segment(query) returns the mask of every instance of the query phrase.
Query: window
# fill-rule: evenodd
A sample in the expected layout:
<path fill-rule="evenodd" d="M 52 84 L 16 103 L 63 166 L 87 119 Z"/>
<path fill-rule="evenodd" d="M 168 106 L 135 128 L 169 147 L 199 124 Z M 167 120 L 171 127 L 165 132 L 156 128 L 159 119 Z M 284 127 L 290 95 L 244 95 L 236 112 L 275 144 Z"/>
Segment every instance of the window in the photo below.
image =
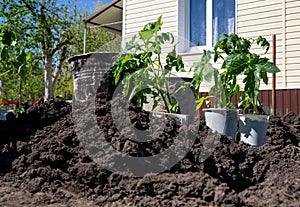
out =
<path fill-rule="evenodd" d="M 236 5 L 235 0 L 178 0 L 184 2 L 184 5 L 181 5 L 180 9 L 179 20 L 179 24 L 180 30 L 184 31 L 184 34 L 178 34 L 184 37 L 187 42 L 185 46 L 184 45 L 185 50 L 190 50 L 196 48 L 211 48 L 218 41 L 219 37 L 222 33 L 235 33 L 235 10 L 236 12 L 235 5 Z M 184 21 L 180 21 L 183 16 Z"/>

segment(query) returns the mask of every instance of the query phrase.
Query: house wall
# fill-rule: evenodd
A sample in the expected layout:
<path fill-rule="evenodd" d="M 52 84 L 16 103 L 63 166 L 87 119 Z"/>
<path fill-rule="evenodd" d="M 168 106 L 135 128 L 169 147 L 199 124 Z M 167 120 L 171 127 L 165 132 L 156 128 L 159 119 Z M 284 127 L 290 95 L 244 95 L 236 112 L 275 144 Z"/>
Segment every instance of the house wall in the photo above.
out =
<path fill-rule="evenodd" d="M 286 31 L 285 39 L 286 37 L 285 43 L 286 51 L 285 49 L 286 55 L 286 66 L 287 88 L 300 88 L 300 35 L 299 37 L 300 31 L 300 1 L 296 0 L 286 0 L 286 1 L 285 5 L 282 5 L 286 8 L 285 15 L 285 33 Z"/>
<path fill-rule="evenodd" d="M 178 5 L 178 0 L 163 0 L 165 1 L 157 0 L 126 0 L 126 31 L 125 33 L 127 41 L 129 39 L 139 31 L 141 30 L 146 23 L 156 21 L 159 16 L 163 14 L 163 32 L 171 32 L 176 35 L 177 31 L 177 27 Z"/>
<path fill-rule="evenodd" d="M 299 39 L 300 26 L 299 22 L 300 18 L 300 1 L 294 0 L 251 0 L 253 1 L 245 0 L 238 0 L 237 9 L 237 33 L 242 36 L 247 37 L 256 37 L 261 35 L 267 38 L 271 43 L 273 33 L 276 35 L 276 64 L 281 70 L 281 72 L 276 74 L 276 85 L 278 89 L 287 89 L 300 88 L 300 37 Z M 271 58 L 272 47 L 267 57 Z M 269 87 L 263 87 L 263 89 L 270 89 L 270 85 Z"/>
<path fill-rule="evenodd" d="M 300 89 L 300 8 L 300 0 L 237 0 L 237 34 L 247 38 L 255 38 L 260 35 L 264 36 L 268 41 L 272 42 L 272 35 L 276 34 L 276 64 L 282 70 L 276 76 L 276 88 L 281 90 L 280 94 L 285 94 L 284 99 L 292 101 L 291 94 L 295 94 L 295 90 L 290 89 Z M 126 17 L 125 34 L 127 40 L 138 31 L 147 23 L 156 20 L 162 13 L 164 22 L 163 29 L 164 32 L 171 32 L 175 35 L 180 37 L 183 33 L 179 25 L 182 25 L 184 16 L 183 11 L 184 0 L 167 0 L 163 1 L 157 0 L 126 0 Z M 187 67 L 191 66 L 193 62 L 198 61 L 201 56 L 201 52 L 191 52 L 187 53 L 180 53 Z M 300 105 L 300 101 L 292 103 L 282 104 L 282 114 L 291 109 L 291 105 L 296 104 Z M 262 84 L 261 89 L 265 91 L 263 96 L 268 97 L 265 93 L 270 93 L 271 85 L 266 86 Z M 272 48 L 271 48 L 266 56 L 272 60 Z M 262 51 L 255 47 L 253 52 L 261 53 Z M 293 109 L 295 113 L 300 113 L 297 105 L 297 112 Z M 269 103 L 266 99 L 261 101 Z M 272 80 L 270 75 L 269 83 Z M 216 67 L 221 66 L 217 64 Z"/>

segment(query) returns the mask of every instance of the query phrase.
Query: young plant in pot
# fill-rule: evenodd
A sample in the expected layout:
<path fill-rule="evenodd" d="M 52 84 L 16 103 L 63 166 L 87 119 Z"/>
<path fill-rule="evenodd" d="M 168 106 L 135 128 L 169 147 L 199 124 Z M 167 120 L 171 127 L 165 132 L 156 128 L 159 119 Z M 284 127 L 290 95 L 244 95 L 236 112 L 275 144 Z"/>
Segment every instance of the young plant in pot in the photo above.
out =
<path fill-rule="evenodd" d="M 224 34 L 220 37 L 220 41 L 215 45 L 214 50 L 215 55 L 214 60 L 217 61 L 220 57 L 223 61 L 222 67 L 226 71 L 220 74 L 222 82 L 227 83 L 233 87 L 237 80 L 238 75 L 243 77 L 242 81 L 244 85 L 238 105 L 243 109 L 243 114 L 239 116 L 239 120 L 240 140 L 254 146 L 260 146 L 265 144 L 266 138 L 268 116 L 261 114 L 262 106 L 258 98 L 261 81 L 268 85 L 268 78 L 267 73 L 275 73 L 280 71 L 278 67 L 271 62 L 267 58 L 251 52 L 251 48 L 255 43 L 262 48 L 265 55 L 268 52 L 270 45 L 266 39 L 260 36 L 255 39 L 248 39 L 240 37 L 235 34 Z M 232 94 L 225 94 L 229 97 Z M 241 89 L 237 88 L 236 92 Z"/>
<path fill-rule="evenodd" d="M 239 92 L 239 87 L 236 83 L 236 81 L 233 83 L 229 83 L 225 82 L 223 77 L 224 73 L 221 74 L 221 78 L 218 70 L 210 63 L 212 51 L 205 51 L 200 61 L 193 64 L 192 68 L 193 72 L 193 76 L 192 85 L 195 90 L 195 97 L 197 97 L 197 110 L 201 108 L 205 102 L 207 106 L 211 106 L 213 108 L 204 108 L 205 115 L 206 125 L 212 129 L 212 130 L 227 136 L 230 136 L 235 139 L 237 131 L 237 109 L 234 109 L 234 106 L 231 101 L 231 98 L 236 91 Z M 199 87 L 205 81 L 209 89 L 209 96 L 198 97 L 199 91 Z"/>
<path fill-rule="evenodd" d="M 180 104 L 176 99 L 176 93 L 182 89 L 181 85 L 178 86 L 178 84 L 171 81 L 173 71 L 179 72 L 184 70 L 184 65 L 181 57 L 176 54 L 176 46 L 173 35 L 169 33 L 160 32 L 162 25 L 162 16 L 160 16 L 157 21 L 146 24 L 143 29 L 128 42 L 126 44 L 125 50 L 123 51 L 115 58 L 112 69 L 115 80 L 115 85 L 123 84 L 123 95 L 129 100 L 135 100 L 135 102 L 139 107 L 143 108 L 144 104 L 147 104 L 147 97 L 151 97 L 153 104 L 152 111 L 160 104 L 162 103 L 163 107 L 162 111 L 172 116 L 180 112 Z M 166 54 L 163 51 L 167 48 L 172 48 L 172 50 Z M 184 117 L 178 115 L 177 119 L 184 122 Z M 154 115 L 160 116 L 158 112 L 153 112 Z"/>

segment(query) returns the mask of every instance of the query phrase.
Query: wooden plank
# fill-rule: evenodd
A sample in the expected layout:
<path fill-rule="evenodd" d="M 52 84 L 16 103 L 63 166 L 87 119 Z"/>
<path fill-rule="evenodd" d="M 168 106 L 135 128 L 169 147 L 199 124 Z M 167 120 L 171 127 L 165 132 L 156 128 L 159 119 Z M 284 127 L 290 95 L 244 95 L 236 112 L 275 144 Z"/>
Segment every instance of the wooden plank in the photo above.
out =
<path fill-rule="evenodd" d="M 293 51 L 299 51 L 299 45 L 287 45 L 286 48 L 286 52 Z"/>
<path fill-rule="evenodd" d="M 299 82 L 300 74 L 299 70 L 300 68 L 300 64 L 297 64 L 297 68 L 296 66 L 295 69 L 290 69 L 290 67 L 287 67 L 287 76 L 290 77 L 295 77 L 298 79 L 293 79 L 297 82 Z"/>
<path fill-rule="evenodd" d="M 287 0 L 286 4 L 286 8 L 289 8 L 287 9 L 292 8 L 297 8 L 298 7 L 299 8 L 300 7 L 300 3 L 299 0 L 295 0 L 295 1 L 288 2 Z"/>
<path fill-rule="evenodd" d="M 162 1 L 158 0 L 152 0 L 150 3 L 149 0 L 131 0 L 126 2 L 126 5 L 131 7 L 132 8 L 143 8 L 151 6 L 159 7 L 163 6 L 162 3 Z M 163 3 L 164 4 L 177 4 L 177 1 L 171 0 L 164 0 Z"/>
<path fill-rule="evenodd" d="M 292 15 L 299 16 L 299 8 L 300 8 L 298 5 L 297 7 L 289 8 L 286 9 L 286 14 L 288 15 Z M 290 17 L 287 18 L 290 19 Z"/>
<path fill-rule="evenodd" d="M 238 3 L 238 5 L 244 5 L 244 4 L 248 5 L 249 4 L 249 0 L 239 0 Z M 252 0 L 251 3 L 257 2 L 261 2 L 261 0 Z"/>
<path fill-rule="evenodd" d="M 297 111 L 294 113 L 297 113 L 298 116 L 300 113 L 300 89 L 298 89 L 297 92 Z"/>
<path fill-rule="evenodd" d="M 263 106 L 265 107 L 269 107 L 269 105 L 268 94 L 269 90 L 262 90 L 264 91 L 260 91 L 260 98 Z"/>
<path fill-rule="evenodd" d="M 300 28 L 296 26 L 291 26 L 293 27 L 286 27 L 286 33 L 289 34 L 287 33 L 292 33 L 297 32 L 295 33 L 299 32 Z"/>
<path fill-rule="evenodd" d="M 297 113 L 298 109 L 298 102 L 297 93 L 297 89 L 288 90 L 291 92 L 289 92 L 290 100 L 290 111 L 295 112 L 293 113 Z"/>
<path fill-rule="evenodd" d="M 300 48 L 299 51 L 297 51 L 287 52 L 287 57 L 290 58 L 294 58 L 295 57 L 300 58 Z M 299 45 L 300 47 L 300 44 Z M 298 68 L 299 70 L 299 67 Z"/>
<path fill-rule="evenodd" d="M 300 28 L 299 26 L 298 31 L 286 33 L 286 40 L 292 41 L 298 39 L 299 37 Z"/>
<path fill-rule="evenodd" d="M 248 0 L 246 4 L 238 4 L 238 10 L 241 11 L 250 10 L 249 13 L 252 10 L 262 11 L 262 12 L 273 9 L 280 8 L 282 7 L 282 2 L 280 0 L 276 0 L 260 1 L 254 2 L 256 1 L 250 1 Z"/>
<path fill-rule="evenodd" d="M 300 85 L 299 82 L 299 81 L 295 83 L 291 82 L 288 83 L 288 88 L 291 89 L 299 89 L 300 88 L 299 85 Z"/>
<path fill-rule="evenodd" d="M 243 14 L 240 12 L 238 16 L 238 20 L 239 22 L 255 20 L 257 19 L 270 18 L 278 16 L 278 14 L 282 9 L 280 8 L 276 10 L 265 11 L 263 12 L 255 12 L 249 13 L 251 12 L 246 12 Z"/>
<path fill-rule="evenodd" d="M 289 64 L 300 64 L 300 60 L 299 57 L 287 57 L 286 63 Z"/>
<path fill-rule="evenodd" d="M 158 0 L 154 0 L 150 3 L 146 0 L 133 0 L 127 2 L 126 7 L 126 36 L 130 36 L 136 34 L 146 23 L 156 21 L 159 15 L 162 14 L 164 23 L 163 28 L 164 32 L 168 32 L 177 33 L 178 9 L 178 1 L 170 0 L 166 0 L 163 4 Z"/>
<path fill-rule="evenodd" d="M 300 8 L 297 8 L 298 12 L 298 13 L 287 14 L 286 16 L 286 20 L 289 21 L 291 21 L 296 20 L 296 21 L 300 19 L 300 15 L 299 10 Z"/>
<path fill-rule="evenodd" d="M 255 36 L 256 37 L 259 35 L 266 36 L 272 34 L 280 34 L 281 31 L 282 33 L 282 24 L 279 22 L 273 22 L 275 23 L 270 23 L 265 25 L 257 24 L 258 25 L 247 26 L 247 24 L 243 24 L 245 25 L 243 26 L 238 23 L 237 24 L 237 30 L 238 34 L 243 34 L 241 35 L 246 36 L 246 34 L 251 34 L 251 36 Z"/>
<path fill-rule="evenodd" d="M 169 16 L 173 16 L 174 18 L 174 13 L 175 15 L 177 10 L 173 10 L 175 9 L 173 8 L 166 7 L 160 8 L 151 7 L 144 11 L 139 10 L 135 11 L 131 11 L 127 13 L 128 17 L 127 19 L 134 19 L 136 18 L 137 22 L 139 19 L 137 18 L 143 18 L 148 19 L 150 18 L 148 17 L 153 17 L 149 19 L 156 19 L 155 20 L 159 17 L 158 12 L 157 10 L 162 11 L 164 11 L 163 19 L 165 19 Z M 166 22 L 168 21 L 163 21 Z"/>
<path fill-rule="evenodd" d="M 284 114 L 283 98 L 283 90 L 277 90 L 276 92 L 277 102 L 276 100 L 277 104 L 277 107 L 278 113 L 282 115 L 283 114 Z"/>
<path fill-rule="evenodd" d="M 284 100 L 285 110 L 285 114 L 291 111 L 292 106 L 291 103 L 291 90 L 284 90 Z"/>
<path fill-rule="evenodd" d="M 299 0 L 284 0 L 288 3 L 289 2 L 295 2 Z"/>
<path fill-rule="evenodd" d="M 271 18 L 258 18 L 254 20 L 250 21 L 238 22 L 238 24 L 240 27 L 251 26 L 262 25 L 262 26 L 267 24 L 278 23 L 282 21 L 282 17 L 280 16 L 275 16 Z M 292 20 L 291 22 L 290 20 L 291 24 L 293 24 Z"/>

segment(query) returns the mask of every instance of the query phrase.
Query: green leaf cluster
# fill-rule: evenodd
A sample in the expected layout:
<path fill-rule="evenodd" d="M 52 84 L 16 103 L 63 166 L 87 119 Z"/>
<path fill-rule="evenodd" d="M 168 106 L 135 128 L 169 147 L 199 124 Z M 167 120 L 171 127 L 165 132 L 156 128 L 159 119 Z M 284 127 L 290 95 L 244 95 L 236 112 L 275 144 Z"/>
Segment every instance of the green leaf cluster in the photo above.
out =
<path fill-rule="evenodd" d="M 32 65 L 29 64 L 31 59 L 31 52 L 25 50 L 19 43 L 19 39 L 17 34 L 4 27 L 0 27 L 0 79 L 2 83 L 1 90 L 0 99 L 7 100 L 18 99 L 21 104 L 21 100 L 25 101 L 32 101 L 36 98 L 35 94 L 40 90 L 36 88 L 36 83 L 41 81 L 34 80 L 36 79 L 32 76 L 37 74 L 31 73 Z M 42 78 L 41 76 L 38 78 Z"/>
<path fill-rule="evenodd" d="M 31 57 L 26 57 L 32 66 L 36 64 L 44 69 L 44 78 L 42 78 L 41 85 L 44 79 L 46 83 L 44 86 L 46 99 L 53 97 L 53 93 L 56 82 L 62 70 L 62 63 L 67 59 L 67 55 L 71 49 L 71 45 L 76 42 L 75 38 L 76 26 L 78 18 L 76 11 L 75 2 L 72 0 L 61 2 L 50 0 L 14 0 L 16 1 L 3 0 L 3 7 L 0 7 L 0 22 L 13 33 L 18 35 L 18 47 L 21 47 L 28 55 L 28 52 L 32 53 Z M 23 67 L 18 66 L 20 75 L 25 76 Z M 21 54 L 19 59 L 25 59 L 24 54 Z"/>
<path fill-rule="evenodd" d="M 115 58 L 112 69 L 116 85 L 120 83 L 124 84 L 125 88 L 123 92 L 123 96 L 128 96 L 129 100 L 135 99 L 140 108 L 147 101 L 146 96 L 150 95 L 154 102 L 154 109 L 161 100 L 164 104 L 166 111 L 174 113 L 178 112 L 178 103 L 174 98 L 175 91 L 170 91 L 170 79 L 173 71 L 184 71 L 184 64 L 180 56 L 176 55 L 176 45 L 174 42 L 174 36 L 170 33 L 160 32 L 163 24 L 161 15 L 157 20 L 157 21 L 146 24 L 141 31 L 128 42 L 127 42 L 124 50 Z M 171 44 L 172 51 L 167 54 L 165 58 L 163 56 L 163 50 L 167 44 L 169 47 Z"/>
<path fill-rule="evenodd" d="M 210 63 L 212 52 L 210 51 L 205 51 L 205 49 L 203 55 L 200 60 L 200 61 L 194 63 L 190 69 L 190 73 L 192 70 L 193 76 L 192 81 L 186 85 L 188 85 L 194 89 L 194 97 L 195 95 L 197 105 L 196 110 L 200 109 L 205 102 L 207 106 L 210 102 L 210 96 L 204 97 L 199 97 L 199 92 L 200 86 L 203 81 L 205 81 L 212 84 L 213 85 L 209 93 L 214 94 L 215 100 L 215 105 L 221 107 L 223 107 L 223 102 L 224 104 L 223 98 L 224 94 L 222 94 L 222 90 L 220 90 L 220 83 L 218 75 L 218 70 L 214 67 L 213 66 L 211 62 Z"/>
<path fill-rule="evenodd" d="M 248 39 L 240 37 L 235 34 L 222 34 L 219 40 L 214 47 L 214 61 L 223 60 L 222 68 L 225 71 L 220 74 L 220 79 L 225 91 L 226 101 L 226 107 L 232 107 L 233 105 L 230 99 L 235 95 L 240 96 L 239 106 L 243 107 L 245 111 L 252 108 L 254 113 L 257 111 L 257 107 L 261 105 L 258 98 L 261 80 L 266 84 L 268 84 L 268 78 L 267 73 L 275 73 L 280 71 L 278 67 L 271 62 L 270 62 L 268 58 L 262 57 L 258 54 L 251 52 L 251 47 L 255 43 L 262 48 L 265 54 L 269 51 L 270 45 L 266 39 L 260 36 L 255 39 Z M 237 82 L 237 77 L 241 76 L 243 74 L 243 83 L 246 85 L 241 89 Z M 243 94 L 239 92 L 243 89 Z"/>

